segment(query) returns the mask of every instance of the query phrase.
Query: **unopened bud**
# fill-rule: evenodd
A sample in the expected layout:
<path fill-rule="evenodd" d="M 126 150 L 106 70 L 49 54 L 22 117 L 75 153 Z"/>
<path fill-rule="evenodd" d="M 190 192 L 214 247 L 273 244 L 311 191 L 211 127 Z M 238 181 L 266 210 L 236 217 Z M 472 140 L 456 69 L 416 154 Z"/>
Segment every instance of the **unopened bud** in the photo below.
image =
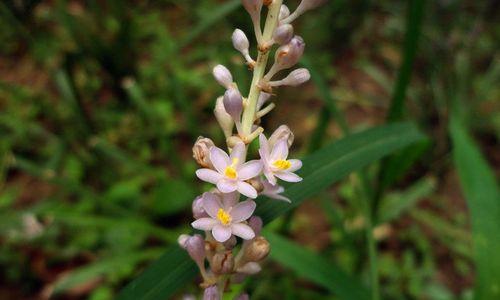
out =
<path fill-rule="evenodd" d="M 260 17 L 261 10 L 263 5 L 263 0 L 241 0 L 244 7 L 247 11 L 253 20 L 254 19 Z"/>
<path fill-rule="evenodd" d="M 249 180 L 247 180 L 248 183 L 252 185 L 257 192 L 258 193 L 262 192 L 264 188 L 264 187 L 260 178 L 253 178 Z"/>
<path fill-rule="evenodd" d="M 245 266 L 239 267 L 236 271 L 239 273 L 241 273 L 249 275 L 253 275 L 259 273 L 261 270 L 261 266 L 256 262 L 249 262 L 244 265 Z"/>
<path fill-rule="evenodd" d="M 234 122 L 232 118 L 226 111 L 224 107 L 223 101 L 223 97 L 219 97 L 216 102 L 215 108 L 214 111 L 215 116 L 219 124 L 224 132 L 225 136 L 228 137 L 232 135 L 232 131 L 234 124 Z"/>
<path fill-rule="evenodd" d="M 205 242 L 203 238 L 199 234 L 195 234 L 186 241 L 186 249 L 191 258 L 198 264 L 202 264 L 204 259 L 205 259 L 206 254 L 205 253 Z"/>
<path fill-rule="evenodd" d="M 305 46 L 304 40 L 299 36 L 294 36 L 289 43 L 278 48 L 275 54 L 275 62 L 281 70 L 289 68 L 295 65 L 299 61 L 303 54 Z"/>
<path fill-rule="evenodd" d="M 236 245 L 237 244 L 237 240 L 235 236 L 233 234 L 228 240 L 223 243 L 224 247 L 228 250 L 229 250 L 233 249 Z"/>
<path fill-rule="evenodd" d="M 214 273 L 219 274 L 228 274 L 233 272 L 234 266 L 234 258 L 232 254 L 233 253 L 229 251 L 227 252 L 222 252 L 216 253 L 213 257 L 211 261 L 211 269 Z"/>
<path fill-rule="evenodd" d="M 290 42 L 294 35 L 294 30 L 292 25 L 288 24 L 284 24 L 277 27 L 273 35 L 273 40 L 280 45 L 282 45 L 286 44 Z"/>
<path fill-rule="evenodd" d="M 271 94 L 265 92 L 261 92 L 258 99 L 257 104 L 257 110 L 260 110 L 265 103 L 270 99 L 271 95 Z"/>
<path fill-rule="evenodd" d="M 245 249 L 244 251 L 245 259 L 248 261 L 258 262 L 262 260 L 268 255 L 270 251 L 270 247 L 269 243 L 264 237 L 260 236 L 253 239 Z"/>
<path fill-rule="evenodd" d="M 209 149 L 215 145 L 211 139 L 200 136 L 196 141 L 192 149 L 193 153 L 193 157 L 200 166 L 207 168 L 212 168 L 212 164 L 209 158 Z"/>
<path fill-rule="evenodd" d="M 247 55 L 249 50 L 249 41 L 247 37 L 243 31 L 239 29 L 235 29 L 232 35 L 232 41 L 233 47 L 244 55 Z"/>
<path fill-rule="evenodd" d="M 187 240 L 192 236 L 190 236 L 186 234 L 182 234 L 178 237 L 177 241 L 180 247 L 184 249 L 186 249 L 186 244 Z"/>
<path fill-rule="evenodd" d="M 203 200 L 202 196 L 197 196 L 199 197 L 196 197 L 192 204 L 192 208 L 193 218 L 197 219 L 205 217 L 208 217 L 208 215 L 205 210 L 203 206 Z"/>
<path fill-rule="evenodd" d="M 281 80 L 268 83 L 272 86 L 280 86 L 284 85 L 291 86 L 297 86 L 308 81 L 310 78 L 310 74 L 308 70 L 304 68 L 300 68 L 293 71 L 285 78 Z"/>
<path fill-rule="evenodd" d="M 233 82 L 233 78 L 230 72 L 225 66 L 221 65 L 218 65 L 213 68 L 213 75 L 218 83 L 227 89 L 231 88 Z"/>
<path fill-rule="evenodd" d="M 240 93 L 237 89 L 231 88 L 226 91 L 223 98 L 223 102 L 225 110 L 235 121 L 239 121 L 240 116 L 243 108 L 243 101 L 242 97 Z"/>
<path fill-rule="evenodd" d="M 263 226 L 263 222 L 261 218 L 257 216 L 253 216 L 249 219 L 248 224 L 252 229 L 257 237 L 258 236 L 259 236 Z"/>
<path fill-rule="evenodd" d="M 281 125 L 276 129 L 270 137 L 269 140 L 269 144 L 271 148 L 280 140 L 282 139 L 286 139 L 289 147 L 293 144 L 294 139 L 294 135 L 293 133 L 287 125 Z"/>
<path fill-rule="evenodd" d="M 290 15 L 290 11 L 288 7 L 287 6 L 283 4 L 282 6 L 281 4 L 279 15 L 279 19 L 280 21 L 286 18 Z"/>
<path fill-rule="evenodd" d="M 219 300 L 221 299 L 219 291 L 216 285 L 208 287 L 204 290 L 203 299 L 204 300 Z"/>

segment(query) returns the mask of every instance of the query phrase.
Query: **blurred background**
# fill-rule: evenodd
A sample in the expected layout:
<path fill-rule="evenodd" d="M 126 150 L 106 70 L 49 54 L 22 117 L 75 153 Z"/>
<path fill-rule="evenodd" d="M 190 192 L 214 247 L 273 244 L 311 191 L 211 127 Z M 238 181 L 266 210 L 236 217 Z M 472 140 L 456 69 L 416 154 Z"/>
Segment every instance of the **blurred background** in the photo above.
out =
<path fill-rule="evenodd" d="M 224 91 L 213 80 L 210 69 L 220 63 L 227 66 L 245 92 L 252 77 L 229 39 L 236 26 L 251 35 L 251 23 L 239 0 L 87 1 L 4 0 L 0 4 L 0 299 L 111 299 L 182 234 L 190 231 L 192 199 L 207 187 L 195 178 L 191 147 L 199 135 L 211 137 L 221 146 L 224 138 L 211 113 L 216 98 Z M 451 99 L 459 98 L 469 131 L 495 174 L 500 172 L 500 130 L 500 0 L 471 1 L 467 0 L 405 1 L 331 0 L 327 5 L 300 18 L 295 27 L 307 44 L 303 65 L 310 69 L 313 79 L 303 87 L 279 89 L 277 107 L 263 123 L 268 132 L 285 123 L 295 132 L 294 156 L 302 157 L 343 136 L 346 126 L 354 132 L 385 123 L 388 115 L 415 122 L 430 139 L 415 146 L 407 165 L 377 184 L 379 163 L 365 171 L 382 204 L 393 208 L 383 212 L 375 229 L 379 253 L 379 266 L 383 299 L 471 299 L 475 276 L 469 214 L 452 159 L 448 125 Z M 273 223 L 274 231 L 338 264 L 342 270 L 369 282 L 363 218 L 359 213 L 351 180 L 344 180 Z M 262 273 L 245 282 L 254 299 L 336 299 L 326 289 L 304 279 L 273 260 L 268 260 Z M 391 99 L 406 99 L 404 113 L 390 112 Z M 177 297 L 197 290 L 195 282 L 181 289 Z M 284 1 L 293 9 L 298 1 Z"/>

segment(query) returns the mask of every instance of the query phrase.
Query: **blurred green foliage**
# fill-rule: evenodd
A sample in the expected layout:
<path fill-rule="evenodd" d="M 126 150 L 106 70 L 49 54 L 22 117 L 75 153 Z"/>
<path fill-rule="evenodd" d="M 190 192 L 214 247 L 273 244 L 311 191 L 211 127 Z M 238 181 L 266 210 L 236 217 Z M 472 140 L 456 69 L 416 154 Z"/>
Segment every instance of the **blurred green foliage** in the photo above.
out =
<path fill-rule="evenodd" d="M 175 241 L 180 232 L 189 232 L 191 200 L 205 188 L 194 177 L 195 164 L 191 157 L 191 145 L 198 135 L 210 136 L 220 145 L 223 137 L 211 115 L 215 98 L 222 92 L 211 78 L 211 68 L 218 62 L 229 67 L 242 86 L 248 86 L 250 74 L 231 45 L 229 36 L 235 27 L 251 32 L 250 22 L 237 0 L 89 1 L 8 0 L 0 2 L 0 278 L 0 298 L 25 299 L 55 295 L 55 299 L 113 299 L 118 291 Z M 413 120 L 429 135 L 429 140 L 363 170 L 367 185 L 377 201 L 372 201 L 383 299 L 471 299 L 474 280 L 471 222 L 452 160 L 448 126 L 451 98 L 460 100 L 461 125 L 474 134 L 476 144 L 497 175 L 499 169 L 498 144 L 500 130 L 500 59 L 498 53 L 500 4 L 496 1 L 427 0 L 418 23 L 418 1 L 331 0 L 327 6 L 300 19 L 297 26 L 307 43 L 307 58 L 303 62 L 313 73 L 313 81 L 300 91 L 291 88 L 280 91 L 277 110 L 264 126 L 270 129 L 287 122 L 296 133 L 298 154 L 306 154 L 342 136 L 384 122 L 391 107 L 398 119 Z M 370 282 L 364 220 L 355 181 L 350 177 L 269 225 L 270 233 L 285 235 L 295 243 L 309 248 L 299 250 L 322 255 L 318 260 L 333 262 L 348 276 L 358 276 L 363 284 Z M 335 299 L 320 281 L 293 273 L 271 260 L 261 274 L 243 283 L 255 299 Z M 459 173 L 462 178 L 468 171 L 466 162 Z M 411 39 L 420 31 L 418 46 Z M 181 292 L 197 290 L 194 283 Z"/>

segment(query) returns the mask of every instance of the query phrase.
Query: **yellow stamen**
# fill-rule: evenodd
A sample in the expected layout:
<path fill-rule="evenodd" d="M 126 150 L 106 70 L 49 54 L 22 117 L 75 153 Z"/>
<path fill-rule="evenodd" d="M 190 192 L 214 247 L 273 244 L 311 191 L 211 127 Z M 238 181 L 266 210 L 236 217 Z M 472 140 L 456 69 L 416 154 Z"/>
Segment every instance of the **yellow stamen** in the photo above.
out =
<path fill-rule="evenodd" d="M 225 176 L 231 179 L 236 179 L 237 175 L 237 174 L 236 170 L 234 166 L 238 163 L 238 159 L 237 158 L 233 158 L 232 164 L 226 167 L 225 172 Z"/>
<path fill-rule="evenodd" d="M 228 225 L 232 220 L 231 216 L 225 210 L 221 208 L 219 208 L 217 215 L 217 219 L 224 225 Z"/>
<path fill-rule="evenodd" d="M 286 160 L 285 160 L 279 159 L 281 160 L 276 160 L 273 164 L 275 167 L 281 170 L 285 170 L 290 168 L 291 166 L 291 165 L 290 161 Z"/>

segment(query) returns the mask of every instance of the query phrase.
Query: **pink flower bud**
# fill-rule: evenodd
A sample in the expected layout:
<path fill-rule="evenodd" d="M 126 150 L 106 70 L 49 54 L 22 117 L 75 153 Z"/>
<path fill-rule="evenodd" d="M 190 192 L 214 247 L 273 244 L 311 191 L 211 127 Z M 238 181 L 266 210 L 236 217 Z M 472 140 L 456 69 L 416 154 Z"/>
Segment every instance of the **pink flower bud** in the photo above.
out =
<path fill-rule="evenodd" d="M 263 92 L 261 92 L 258 99 L 257 104 L 257 110 L 260 110 L 265 103 L 270 99 L 271 95 L 271 94 Z"/>
<path fill-rule="evenodd" d="M 232 41 L 233 47 L 244 55 L 247 55 L 249 50 L 249 41 L 247 37 L 243 31 L 239 29 L 235 29 L 232 35 Z"/>
<path fill-rule="evenodd" d="M 263 4 L 263 0 L 242 0 L 242 4 L 252 18 L 252 19 L 256 18 L 261 15 L 260 14 L 262 9 Z"/>
<path fill-rule="evenodd" d="M 306 82 L 310 79 L 310 74 L 308 70 L 304 68 L 300 68 L 293 71 L 285 78 L 277 82 L 278 86 L 279 85 L 298 86 L 299 85 Z M 276 85 L 270 84 L 274 87 Z"/>
<path fill-rule="evenodd" d="M 279 19 L 280 21 L 286 18 L 290 15 L 290 11 L 288 7 L 287 6 L 283 4 L 282 6 L 281 4 L 279 15 Z"/>
<path fill-rule="evenodd" d="M 223 243 L 224 247 L 229 250 L 234 248 L 236 246 L 237 242 L 237 240 L 235 236 L 233 236 L 235 235 L 231 236 L 228 240 Z"/>
<path fill-rule="evenodd" d="M 186 234 L 181 234 L 178 238 L 177 243 L 178 241 L 179 246 L 184 249 L 186 249 L 186 243 L 189 238 L 191 238 L 192 237 Z"/>
<path fill-rule="evenodd" d="M 300 36 L 295 36 L 289 43 L 278 48 L 275 54 L 275 63 L 281 70 L 289 68 L 295 65 L 303 55 L 305 44 L 303 40 Z"/>
<path fill-rule="evenodd" d="M 216 285 L 208 287 L 204 290 L 203 299 L 204 300 L 220 300 L 221 298 L 219 292 L 219 291 Z"/>
<path fill-rule="evenodd" d="M 238 273 L 241 273 L 249 275 L 253 275 L 259 273 L 261 270 L 261 266 L 256 262 L 249 262 L 247 263 L 241 267 L 240 266 L 237 270 Z"/>
<path fill-rule="evenodd" d="M 204 259 L 205 259 L 206 254 L 205 253 L 205 242 L 203 238 L 198 234 L 196 234 L 191 237 L 187 239 L 185 245 L 186 245 L 186 249 L 191 258 L 198 264 L 202 264 Z"/>
<path fill-rule="evenodd" d="M 288 146 L 289 148 L 292 144 L 294 140 L 294 135 L 293 133 L 287 125 L 281 125 L 273 132 L 269 139 L 269 145 L 272 149 L 276 143 L 280 140 L 282 139 L 286 139 L 287 141 Z"/>
<path fill-rule="evenodd" d="M 226 91 L 224 95 L 223 100 L 224 107 L 226 111 L 235 121 L 239 120 L 243 107 L 243 102 L 242 97 L 240 93 L 237 89 L 231 88 Z"/>
<path fill-rule="evenodd" d="M 257 216 L 253 216 L 249 219 L 248 224 L 252 229 L 254 232 L 256 236 L 260 235 L 263 225 L 263 222 L 261 218 Z"/>
<path fill-rule="evenodd" d="M 213 68 L 213 75 L 219 84 L 228 89 L 230 88 L 233 82 L 233 78 L 230 72 L 225 66 L 221 65 L 218 65 Z"/>
<path fill-rule="evenodd" d="M 288 24 L 283 24 L 276 28 L 276 29 L 273 35 L 273 40 L 280 45 L 288 44 L 293 37 L 294 35 L 294 30 L 292 25 Z"/>
<path fill-rule="evenodd" d="M 192 208 L 193 216 L 195 219 L 203 218 L 204 217 L 208 217 L 208 215 L 204 209 L 203 206 L 203 200 L 202 196 L 197 196 L 199 197 L 196 197 L 192 204 Z"/>
<path fill-rule="evenodd" d="M 234 122 L 232 118 L 226 111 L 223 102 L 223 97 L 219 97 L 216 102 L 215 108 L 214 110 L 214 114 L 226 137 L 228 137 L 232 135 L 232 131 L 234 124 Z"/>

